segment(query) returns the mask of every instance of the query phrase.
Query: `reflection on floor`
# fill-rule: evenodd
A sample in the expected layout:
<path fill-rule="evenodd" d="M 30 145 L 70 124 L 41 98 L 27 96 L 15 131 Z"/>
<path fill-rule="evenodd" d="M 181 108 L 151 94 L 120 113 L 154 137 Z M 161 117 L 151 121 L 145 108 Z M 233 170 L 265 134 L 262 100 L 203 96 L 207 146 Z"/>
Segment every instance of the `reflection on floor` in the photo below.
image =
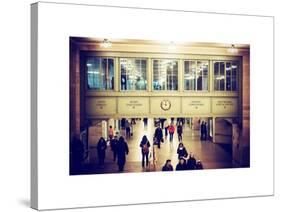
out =
<path fill-rule="evenodd" d="M 184 127 L 183 136 L 183 143 L 189 153 L 192 152 L 197 160 L 199 159 L 202 161 L 204 169 L 232 168 L 232 159 L 231 154 L 223 147 L 217 144 L 215 144 L 209 141 L 200 141 L 199 131 L 192 130 L 188 127 Z M 133 125 L 133 136 L 129 139 L 127 141 L 129 148 L 129 153 L 126 159 L 126 164 L 123 172 L 140 172 L 149 171 L 141 167 L 141 150 L 139 146 L 142 136 L 146 134 L 149 139 L 151 144 L 153 143 L 153 135 L 155 128 L 152 119 L 149 119 L 147 128 L 145 128 L 142 121 L 137 121 L 135 125 Z M 113 155 L 109 145 L 106 152 L 106 157 L 104 166 L 99 166 L 98 163 L 96 147 L 91 147 L 90 150 L 88 162 L 83 168 L 80 174 L 88 174 L 111 173 L 118 173 L 118 166 L 113 160 Z M 173 167 L 175 168 L 178 161 L 177 151 L 178 143 L 177 133 L 175 132 L 172 144 L 168 139 L 163 143 L 161 145 L 161 149 L 158 149 L 155 145 L 156 161 L 156 171 L 161 171 L 162 167 L 167 159 L 171 159 Z M 124 135 L 124 131 L 120 133 Z"/>

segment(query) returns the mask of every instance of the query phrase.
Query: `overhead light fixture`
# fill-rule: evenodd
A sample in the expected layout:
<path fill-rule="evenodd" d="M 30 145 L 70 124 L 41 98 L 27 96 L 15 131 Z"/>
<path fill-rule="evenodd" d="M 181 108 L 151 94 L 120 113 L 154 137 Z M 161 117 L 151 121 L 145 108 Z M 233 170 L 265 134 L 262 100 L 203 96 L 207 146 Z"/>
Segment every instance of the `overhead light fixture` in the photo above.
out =
<path fill-rule="evenodd" d="M 111 42 L 107 39 L 104 39 L 100 44 L 101 47 L 104 48 L 108 48 L 112 46 Z"/>
<path fill-rule="evenodd" d="M 233 54 L 238 52 L 238 50 L 233 43 L 232 45 L 231 43 L 231 47 L 227 49 L 228 52 Z"/>

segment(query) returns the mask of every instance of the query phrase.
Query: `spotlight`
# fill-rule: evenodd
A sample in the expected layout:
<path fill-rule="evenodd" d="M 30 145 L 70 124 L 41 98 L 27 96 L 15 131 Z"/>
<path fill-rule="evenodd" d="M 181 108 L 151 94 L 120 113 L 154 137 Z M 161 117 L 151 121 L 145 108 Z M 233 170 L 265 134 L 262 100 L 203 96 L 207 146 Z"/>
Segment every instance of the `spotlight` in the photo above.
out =
<path fill-rule="evenodd" d="M 104 39 L 100 44 L 100 46 L 104 48 L 108 48 L 112 46 L 111 42 L 107 39 Z"/>
<path fill-rule="evenodd" d="M 227 49 L 228 52 L 233 54 L 238 52 L 238 50 L 233 43 L 230 48 Z"/>

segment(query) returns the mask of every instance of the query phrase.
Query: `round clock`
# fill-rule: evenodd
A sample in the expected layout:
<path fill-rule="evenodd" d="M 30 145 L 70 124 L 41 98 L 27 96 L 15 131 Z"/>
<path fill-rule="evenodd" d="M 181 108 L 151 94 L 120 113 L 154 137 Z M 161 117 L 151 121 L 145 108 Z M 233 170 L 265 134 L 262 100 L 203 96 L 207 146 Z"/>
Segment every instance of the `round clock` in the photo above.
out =
<path fill-rule="evenodd" d="M 168 100 L 162 100 L 160 104 L 160 107 L 165 111 L 169 110 L 171 107 L 171 102 Z"/>

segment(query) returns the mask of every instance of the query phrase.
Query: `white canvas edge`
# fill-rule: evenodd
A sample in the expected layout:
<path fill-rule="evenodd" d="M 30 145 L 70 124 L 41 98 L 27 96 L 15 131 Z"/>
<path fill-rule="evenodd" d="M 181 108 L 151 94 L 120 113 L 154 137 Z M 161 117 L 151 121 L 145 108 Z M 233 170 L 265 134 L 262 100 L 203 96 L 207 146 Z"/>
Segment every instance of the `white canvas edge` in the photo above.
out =
<path fill-rule="evenodd" d="M 268 17 L 238 16 L 197 13 L 115 8 L 75 5 L 39 3 L 38 20 L 38 102 L 38 139 L 34 138 L 32 142 L 33 147 L 37 142 L 37 170 L 32 170 L 32 175 L 38 173 L 38 177 L 32 177 L 38 180 L 38 200 L 36 208 L 42 209 L 65 208 L 158 202 L 238 197 L 247 196 L 273 195 L 273 68 L 273 19 Z M 69 120 L 69 36 L 93 37 L 132 38 L 155 40 L 168 40 L 173 39 L 189 41 L 229 43 L 245 43 L 251 46 L 250 70 L 251 86 L 251 149 L 251 169 L 233 169 L 207 170 L 182 173 L 174 172 L 170 174 L 166 173 L 140 173 L 118 174 L 75 176 L 69 176 L 69 142 L 68 138 Z M 164 34 L 160 26 L 155 33 L 152 24 L 161 15 L 157 22 L 161 27 L 171 23 L 175 24 L 174 31 Z M 119 22 L 126 23 L 138 23 L 138 29 L 146 29 L 137 31 L 132 28 L 120 28 Z M 180 28 L 188 19 L 193 21 L 187 25 L 197 29 L 190 34 Z M 199 23 L 205 23 L 208 34 L 202 33 L 203 28 L 195 27 Z M 223 29 L 228 28 L 230 21 L 233 28 L 227 34 Z M 217 26 L 225 26 L 216 28 L 216 32 L 209 30 Z M 119 184 L 112 186 L 112 178 Z M 92 20 L 98 20 L 103 23 L 96 23 Z M 110 15 L 104 15 L 110 10 Z M 176 189 L 181 185 L 183 189 Z M 112 189 L 119 192 L 111 192 Z M 33 127 L 33 132 L 37 131 Z M 183 185 L 178 184 L 182 181 Z"/>

